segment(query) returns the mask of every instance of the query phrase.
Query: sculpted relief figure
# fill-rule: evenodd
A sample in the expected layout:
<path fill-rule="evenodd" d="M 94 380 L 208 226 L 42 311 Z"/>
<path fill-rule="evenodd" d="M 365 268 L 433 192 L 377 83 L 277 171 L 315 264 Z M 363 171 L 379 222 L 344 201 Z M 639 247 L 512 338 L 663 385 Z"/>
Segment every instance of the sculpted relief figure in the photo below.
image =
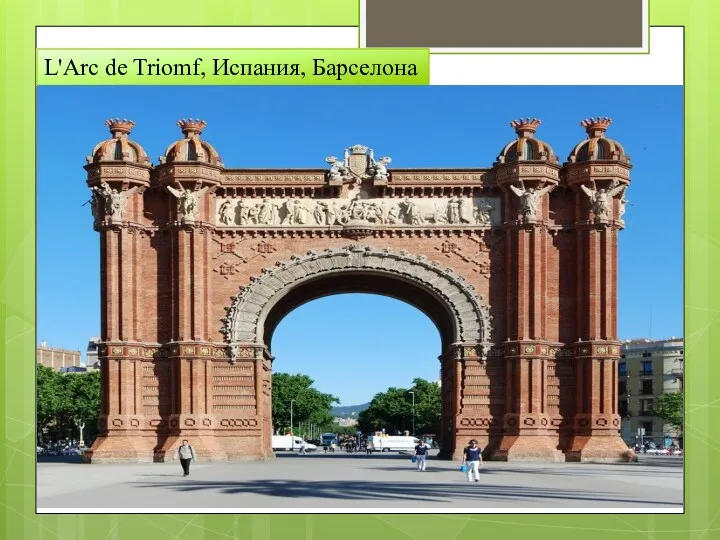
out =
<path fill-rule="evenodd" d="M 323 202 L 318 202 L 315 207 L 313 213 L 313 217 L 317 225 L 325 225 L 326 214 L 327 210 L 327 204 Z"/>
<path fill-rule="evenodd" d="M 235 216 L 234 215 L 234 210 L 231 201 L 227 200 L 220 206 L 219 213 L 219 218 L 221 223 L 228 225 L 234 223 Z"/>
<path fill-rule="evenodd" d="M 626 189 L 623 189 L 620 195 L 618 210 L 618 221 L 624 221 L 623 216 L 626 210 L 626 204 L 632 205 L 629 200 L 625 199 L 625 193 Z"/>
<path fill-rule="evenodd" d="M 604 188 L 597 189 L 594 181 L 591 189 L 581 184 L 581 187 L 590 200 L 595 222 L 606 221 L 611 218 L 612 206 L 612 200 L 614 196 L 624 190 L 624 186 L 620 185 L 616 179 L 609 190 Z"/>
<path fill-rule="evenodd" d="M 390 157 L 386 156 L 381 157 L 378 161 L 375 161 L 374 156 L 372 149 L 371 148 L 370 153 L 371 166 L 373 171 L 373 179 L 382 181 L 389 179 L 389 174 L 387 170 L 387 166 L 392 160 Z"/>
<path fill-rule="evenodd" d="M 420 225 L 424 224 L 424 220 L 422 215 L 417 207 L 416 203 L 407 197 L 404 202 L 404 222 L 413 225 Z"/>
<path fill-rule="evenodd" d="M 458 198 L 451 197 L 447 204 L 447 219 L 448 223 L 452 224 L 456 224 L 460 222 L 460 203 Z"/>
<path fill-rule="evenodd" d="M 190 191 L 181 186 L 181 191 L 170 186 L 167 186 L 168 191 L 177 198 L 177 205 L 178 214 L 185 220 L 190 221 L 194 221 L 197 215 L 199 198 L 209 189 L 208 186 L 197 191 Z"/>
<path fill-rule="evenodd" d="M 485 202 L 481 202 L 476 204 L 473 211 L 474 215 L 475 223 L 481 225 L 490 225 L 492 216 L 491 213 L 495 208 L 492 204 Z"/>
<path fill-rule="evenodd" d="M 248 215 L 248 223 L 257 225 L 259 222 L 259 217 L 261 206 L 257 204 L 249 208 Z"/>
<path fill-rule="evenodd" d="M 129 197 L 137 191 L 137 186 L 126 191 L 119 192 L 115 189 L 110 187 L 104 180 L 99 187 L 95 186 L 91 188 L 93 192 L 93 198 L 95 202 L 91 202 L 91 209 L 96 219 L 99 219 L 99 199 L 102 198 L 104 202 L 105 213 L 113 220 L 119 220 L 123 218 L 126 204 Z"/>
<path fill-rule="evenodd" d="M 331 165 L 328 175 L 330 180 L 342 181 L 348 174 L 348 171 L 346 165 L 346 160 L 340 160 L 334 156 L 330 156 L 326 158 L 326 162 Z"/>
<path fill-rule="evenodd" d="M 538 204 L 544 194 L 552 190 L 554 186 L 550 185 L 543 187 L 538 186 L 535 188 L 525 188 L 524 184 L 521 180 L 519 189 L 511 184 L 510 187 L 514 194 L 520 199 L 521 211 L 523 215 L 523 219 L 527 223 L 536 221 L 536 216 L 538 208 Z"/>
<path fill-rule="evenodd" d="M 439 226 L 494 225 L 495 216 L 494 212 L 500 200 L 482 197 L 430 197 L 416 198 L 409 196 L 398 200 L 369 197 L 367 193 L 354 190 L 351 199 L 325 198 L 321 199 L 301 198 L 277 199 L 270 197 L 261 199 L 253 198 L 227 198 L 218 201 L 215 215 L 216 223 L 221 227 L 268 226 L 297 227 L 302 226 L 316 227 L 344 225 L 352 221 L 358 221 L 381 225 L 428 225 Z M 177 191 L 179 200 L 186 192 Z M 538 190 L 529 190 L 532 195 Z"/>
<path fill-rule="evenodd" d="M 348 207 L 348 215 L 349 219 L 354 220 L 366 220 L 367 209 L 365 203 L 361 199 L 359 192 L 351 201 Z"/>
<path fill-rule="evenodd" d="M 293 205 L 293 223 L 302 225 L 307 223 L 310 212 L 301 200 L 295 198 Z"/>
<path fill-rule="evenodd" d="M 400 209 L 398 205 L 394 204 L 389 210 L 386 219 L 386 224 L 397 224 L 400 220 Z"/>
<path fill-rule="evenodd" d="M 258 219 L 259 224 L 272 225 L 276 225 L 278 222 L 278 218 L 279 206 L 270 200 L 266 198 L 260 206 L 258 212 L 257 221 Z"/>

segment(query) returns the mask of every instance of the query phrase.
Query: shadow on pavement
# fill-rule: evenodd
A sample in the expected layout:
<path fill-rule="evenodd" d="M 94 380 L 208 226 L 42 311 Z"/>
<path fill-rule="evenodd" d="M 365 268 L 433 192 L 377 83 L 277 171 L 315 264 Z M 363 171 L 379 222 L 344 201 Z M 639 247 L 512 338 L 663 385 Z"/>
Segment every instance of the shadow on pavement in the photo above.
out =
<path fill-rule="evenodd" d="M 315 452 L 309 453 L 305 455 L 300 455 L 296 452 L 276 452 L 276 459 L 322 459 L 324 460 L 347 459 L 383 460 L 401 460 L 410 462 L 411 454 L 376 453 L 368 455 L 363 453 L 344 453 L 327 454 Z"/>
<path fill-rule="evenodd" d="M 55 463 L 78 464 L 82 464 L 81 456 L 77 455 L 64 455 L 56 456 L 43 455 L 39 456 L 36 456 L 36 463 Z"/>
<path fill-rule="evenodd" d="M 180 492 L 200 494 L 211 491 L 220 494 L 232 495 L 247 494 L 291 499 L 310 498 L 379 501 L 390 501 L 394 500 L 432 502 L 453 502 L 459 499 L 480 501 L 484 499 L 493 500 L 518 500 L 531 501 L 536 499 L 566 501 L 584 501 L 656 506 L 680 506 L 681 503 L 667 502 L 619 497 L 609 493 L 562 489 L 540 488 L 525 486 L 488 486 L 481 483 L 473 483 L 460 480 L 456 483 L 375 482 L 355 481 L 317 481 L 303 482 L 279 480 L 263 480 L 240 482 L 195 481 L 190 478 L 181 478 L 172 483 L 136 483 L 135 486 L 154 489 L 163 488 Z"/>

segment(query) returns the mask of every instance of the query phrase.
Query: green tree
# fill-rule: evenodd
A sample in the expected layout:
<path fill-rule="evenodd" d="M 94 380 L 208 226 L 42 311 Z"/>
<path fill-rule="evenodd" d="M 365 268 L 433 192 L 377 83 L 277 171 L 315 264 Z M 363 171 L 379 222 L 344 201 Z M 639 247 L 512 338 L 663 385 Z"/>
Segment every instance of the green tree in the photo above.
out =
<path fill-rule="evenodd" d="M 292 408 L 293 426 L 297 427 L 299 423 L 310 423 L 320 426 L 330 426 L 334 422 L 330 411 L 334 403 L 339 403 L 339 399 L 333 395 L 323 393 L 312 387 L 315 381 L 306 375 L 299 374 L 275 373 L 272 376 L 272 406 L 273 422 L 275 429 L 283 431 L 290 428 L 291 399 L 293 401 Z"/>
<path fill-rule="evenodd" d="M 85 434 L 92 436 L 96 433 L 96 428 L 100 407 L 100 372 L 80 373 L 60 373 L 41 365 L 37 365 L 36 372 L 37 396 L 37 417 L 38 439 L 42 438 L 43 429 L 47 430 L 51 441 L 70 436 L 77 432 L 80 425 L 85 425 Z"/>
<path fill-rule="evenodd" d="M 441 398 L 440 389 L 436 384 L 417 377 L 413 382 L 413 386 L 409 389 L 392 387 L 386 391 L 375 395 L 368 408 L 359 414 L 358 426 L 361 431 L 368 433 L 385 429 L 387 433 L 395 433 L 399 431 L 412 430 L 413 422 L 413 391 L 415 404 L 414 413 L 416 434 L 429 433 L 439 433 L 441 413 Z"/>
<path fill-rule="evenodd" d="M 653 409 L 654 416 L 661 418 L 670 424 L 679 431 L 683 431 L 683 392 L 670 392 L 662 394 L 655 399 L 655 403 Z"/>
<path fill-rule="evenodd" d="M 45 442 L 42 435 L 44 429 L 49 431 L 56 426 L 58 413 L 61 408 L 61 403 L 63 390 L 61 386 L 60 374 L 51 369 L 40 364 L 36 365 L 36 380 L 37 390 L 36 395 L 37 405 L 36 403 L 37 412 L 36 417 L 38 441 L 41 443 Z"/>

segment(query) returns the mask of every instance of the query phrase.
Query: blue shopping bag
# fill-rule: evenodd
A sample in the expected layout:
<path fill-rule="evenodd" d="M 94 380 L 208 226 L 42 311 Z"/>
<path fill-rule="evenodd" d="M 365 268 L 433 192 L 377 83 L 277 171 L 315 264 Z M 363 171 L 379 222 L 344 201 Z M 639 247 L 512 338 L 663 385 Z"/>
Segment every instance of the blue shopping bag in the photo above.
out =
<path fill-rule="evenodd" d="M 467 473 L 468 469 L 468 466 L 464 464 L 460 466 L 460 471 L 464 473 Z"/>
<path fill-rule="evenodd" d="M 417 459 L 416 456 L 412 456 L 411 461 L 412 463 L 416 463 Z"/>

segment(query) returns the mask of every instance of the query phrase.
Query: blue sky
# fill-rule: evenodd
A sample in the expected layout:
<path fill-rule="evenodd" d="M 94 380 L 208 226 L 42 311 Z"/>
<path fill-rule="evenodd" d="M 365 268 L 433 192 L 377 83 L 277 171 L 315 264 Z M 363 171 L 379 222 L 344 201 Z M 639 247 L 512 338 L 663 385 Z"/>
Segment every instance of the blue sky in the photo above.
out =
<path fill-rule="evenodd" d="M 131 138 L 141 143 L 154 163 L 169 144 L 182 136 L 174 122 L 187 117 L 204 119 L 209 123 L 203 135 L 221 154 L 227 167 L 325 167 L 324 158 L 357 143 L 373 147 L 377 155 L 391 155 L 393 167 L 490 167 L 501 148 L 515 136 L 508 122 L 519 117 L 537 117 L 543 121 L 537 136 L 551 145 L 562 162 L 585 134 L 578 122 L 591 115 L 614 118 L 607 135 L 622 142 L 633 162 L 625 229 L 620 235 L 619 262 L 619 338 L 648 337 L 656 339 L 683 335 L 682 293 L 683 237 L 683 124 L 681 87 L 332 87 L 41 87 L 37 88 L 37 132 L 38 154 L 37 228 L 38 338 L 53 346 L 84 350 L 90 336 L 99 334 L 99 241 L 88 206 L 81 206 L 89 197 L 83 166 L 94 145 L 109 136 L 103 120 L 121 116 L 137 122 Z M 272 344 L 276 370 L 311 375 L 321 391 L 337 394 L 345 405 L 361 403 L 390 386 L 409 386 L 414 377 L 438 378 L 440 338 L 431 322 L 417 310 L 396 300 L 370 295 L 340 295 L 314 301 L 293 311 L 280 323 Z M 331 328 L 320 344 L 311 337 L 318 328 Z"/>

